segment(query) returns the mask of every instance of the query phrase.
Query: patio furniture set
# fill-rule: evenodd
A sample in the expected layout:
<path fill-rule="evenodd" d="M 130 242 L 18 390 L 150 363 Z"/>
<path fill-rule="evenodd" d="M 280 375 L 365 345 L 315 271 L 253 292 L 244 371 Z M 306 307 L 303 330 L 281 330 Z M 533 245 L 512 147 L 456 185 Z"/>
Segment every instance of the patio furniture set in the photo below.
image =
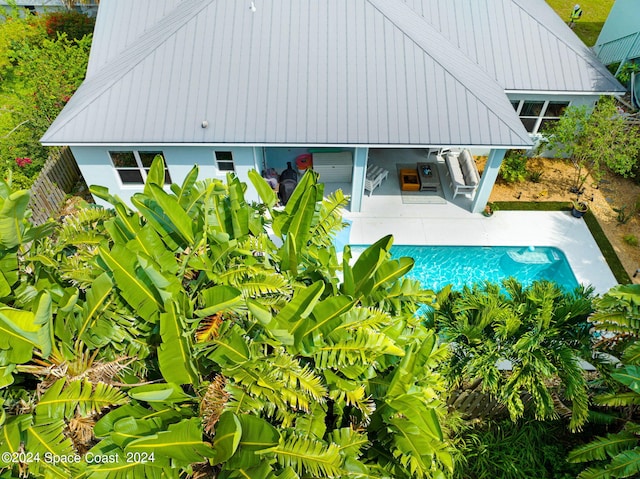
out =
<path fill-rule="evenodd" d="M 461 195 L 470 195 L 475 191 L 479 183 L 480 177 L 472 156 L 468 149 L 459 151 L 447 150 L 439 150 L 436 156 L 438 163 L 444 163 L 447 168 L 446 172 L 449 185 L 454 197 Z M 416 169 L 400 169 L 400 183 L 402 191 L 418 191 L 437 192 L 440 184 L 437 163 L 417 163 Z"/>
<path fill-rule="evenodd" d="M 437 166 L 431 163 L 417 163 L 417 169 L 400 169 L 400 177 L 401 189 L 404 191 L 420 191 L 437 192 L 440 184 Z"/>
<path fill-rule="evenodd" d="M 480 176 L 473 158 L 469 150 L 464 149 L 460 151 L 448 150 L 439 150 L 435 155 L 438 163 L 443 163 L 447 166 L 446 174 L 448 182 L 454 197 L 461 195 L 470 195 L 477 189 L 480 180 Z M 399 173 L 400 186 L 402 191 L 420 191 L 437 193 L 440 186 L 440 180 L 437 163 L 425 162 L 418 162 L 415 168 L 400 168 Z M 388 171 L 380 166 L 368 165 L 365 182 L 365 189 L 371 194 L 388 176 Z"/>

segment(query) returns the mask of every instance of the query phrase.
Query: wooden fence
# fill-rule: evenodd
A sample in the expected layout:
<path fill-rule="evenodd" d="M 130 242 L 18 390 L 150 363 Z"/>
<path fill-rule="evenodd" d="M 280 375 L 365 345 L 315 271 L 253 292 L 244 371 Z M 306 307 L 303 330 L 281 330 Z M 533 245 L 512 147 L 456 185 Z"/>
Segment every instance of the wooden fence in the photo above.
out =
<path fill-rule="evenodd" d="M 44 223 L 49 217 L 57 215 L 62 206 L 67 194 L 71 192 L 80 176 L 80 171 L 71 151 L 67 146 L 52 152 L 31 188 L 31 199 L 28 206 L 33 211 L 32 220 L 37 225 Z"/>
<path fill-rule="evenodd" d="M 509 417 L 509 413 L 506 406 L 497 399 L 487 392 L 483 391 L 481 378 L 474 381 L 463 385 L 456 390 L 452 391 L 447 401 L 447 405 L 450 410 L 456 410 L 464 419 L 503 419 Z M 555 413 L 564 418 L 570 418 L 572 413 L 571 409 L 566 405 L 570 402 L 563 399 L 560 392 L 557 387 L 553 387 L 553 384 L 549 384 L 554 405 Z M 520 398 L 526 410 L 533 407 L 533 399 L 530 393 L 521 391 Z"/>

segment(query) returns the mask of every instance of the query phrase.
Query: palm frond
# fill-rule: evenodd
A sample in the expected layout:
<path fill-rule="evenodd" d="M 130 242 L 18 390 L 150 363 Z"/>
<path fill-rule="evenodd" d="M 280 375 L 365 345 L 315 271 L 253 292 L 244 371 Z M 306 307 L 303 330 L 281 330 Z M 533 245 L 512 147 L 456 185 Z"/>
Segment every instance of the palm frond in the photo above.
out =
<path fill-rule="evenodd" d="M 605 469 L 610 476 L 616 478 L 622 478 L 637 477 L 640 472 L 640 446 L 633 449 L 624 451 L 613 457 L 608 465 Z"/>
<path fill-rule="evenodd" d="M 314 355 L 316 366 L 321 369 L 329 368 L 338 369 L 358 364 L 371 365 L 378 356 L 388 354 L 396 356 L 404 356 L 404 350 L 398 347 L 394 341 L 387 335 L 368 328 L 362 328 L 347 334 L 338 334 L 332 333 L 326 340 L 326 344 L 318 348 Z"/>
<path fill-rule="evenodd" d="M 359 412 L 361 417 L 358 421 L 358 425 L 363 426 L 368 425 L 372 415 L 376 409 L 376 405 L 373 399 L 368 395 L 364 384 L 360 384 L 343 379 L 338 383 L 341 387 L 330 390 L 329 395 L 333 400 L 339 404 L 343 404 L 355 408 Z"/>
<path fill-rule="evenodd" d="M 640 395 L 631 391 L 629 392 L 624 392 L 608 393 L 599 395 L 594 398 L 595 403 L 603 406 L 616 407 L 635 406 L 640 404 Z"/>
<path fill-rule="evenodd" d="M 329 244 L 332 238 L 338 231 L 346 226 L 342 219 L 343 213 L 343 209 L 347 204 L 348 201 L 341 190 L 337 190 L 323 199 L 320 210 L 317 222 L 312 225 L 310 238 L 313 243 L 318 244 Z"/>
<path fill-rule="evenodd" d="M 312 402 L 324 402 L 327 392 L 320 377 L 315 374 L 308 365 L 301 365 L 298 360 L 281 349 L 275 352 L 276 357 L 263 358 L 243 365 L 246 374 L 240 376 L 234 372 L 234 378 L 239 379 L 244 385 L 249 386 L 249 390 L 258 397 L 268 400 L 274 404 L 282 406 L 287 406 L 309 412 Z M 246 371 L 250 368 L 254 368 L 252 372 Z"/>
<path fill-rule="evenodd" d="M 377 307 L 371 307 L 355 306 L 343 315 L 341 324 L 335 328 L 337 330 L 344 329 L 350 331 L 364 328 L 374 330 L 379 330 L 387 326 L 392 323 L 393 319 L 387 311 Z"/>
<path fill-rule="evenodd" d="M 252 298 L 261 297 L 267 295 L 277 295 L 281 297 L 290 297 L 292 291 L 288 280 L 280 274 L 276 273 L 259 273 L 239 281 L 233 285 L 241 290 L 244 297 L 248 297 Z"/>
<path fill-rule="evenodd" d="M 637 338 L 640 334 L 640 319 L 628 316 L 625 311 L 598 311 L 590 317 L 590 320 L 598 331 L 604 331 L 612 333 L 632 335 Z"/>
<path fill-rule="evenodd" d="M 94 244 L 98 241 L 106 239 L 106 232 L 103 226 L 104 222 L 114 217 L 113 210 L 102 208 L 84 208 L 76 211 L 73 215 L 66 216 L 58 230 L 57 235 L 60 243 L 72 245 Z M 86 243 L 81 238 L 89 239 Z"/>
<path fill-rule="evenodd" d="M 106 407 L 128 403 L 128 397 L 117 388 L 103 383 L 92 384 L 87 380 L 73 381 L 65 388 L 66 379 L 62 378 L 54 383 L 39 401 L 36 410 L 36 415 L 51 418 L 64 418 L 68 419 L 75 415 L 85 416 L 102 411 Z"/>
<path fill-rule="evenodd" d="M 597 460 L 604 460 L 614 456 L 625 450 L 635 447 L 640 443 L 640 438 L 633 434 L 623 431 L 624 432 L 613 434 L 609 434 L 605 437 L 599 437 L 587 444 L 579 447 L 571 451 L 568 456 L 567 460 L 572 463 L 585 462 Z"/>
<path fill-rule="evenodd" d="M 284 467 L 291 467 L 300 475 L 315 477 L 339 477 L 342 473 L 342 459 L 339 448 L 336 444 L 328 444 L 323 441 L 307 437 L 306 438 L 300 437 L 294 434 L 290 434 L 276 447 L 269 450 L 270 453 L 274 453 L 279 464 Z"/>
<path fill-rule="evenodd" d="M 370 442 L 365 432 L 361 430 L 357 430 L 351 427 L 333 430 L 329 435 L 330 442 L 337 444 L 342 455 L 348 457 L 358 458 L 362 455 L 362 451 L 370 445 Z"/>
<path fill-rule="evenodd" d="M 220 311 L 212 315 L 202 318 L 198 324 L 198 327 L 195 333 L 195 341 L 198 343 L 204 343 L 212 340 L 218 337 L 218 331 L 225 319 L 226 312 Z"/>

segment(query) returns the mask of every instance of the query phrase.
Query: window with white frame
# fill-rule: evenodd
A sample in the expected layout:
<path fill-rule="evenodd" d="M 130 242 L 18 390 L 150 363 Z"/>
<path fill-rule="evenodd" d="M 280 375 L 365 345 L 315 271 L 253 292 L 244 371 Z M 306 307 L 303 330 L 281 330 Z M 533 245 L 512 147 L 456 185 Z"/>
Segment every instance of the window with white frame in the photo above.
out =
<path fill-rule="evenodd" d="M 559 120 L 565 109 L 569 106 L 570 102 L 566 101 L 534 100 L 510 100 L 513 106 L 520 118 L 525 128 L 528 132 L 533 134 L 537 133 L 541 133 L 553 123 Z"/>
<path fill-rule="evenodd" d="M 113 165 L 123 185 L 141 185 L 145 183 L 149 171 L 152 163 L 156 156 L 160 156 L 164 159 L 164 155 L 162 151 L 140 151 L 135 150 L 131 151 L 108 151 Z M 168 169 L 165 160 L 165 183 L 169 184 L 172 183 Z"/>
<path fill-rule="evenodd" d="M 235 171 L 235 167 L 232 153 L 229 151 L 214 151 L 217 169 L 220 171 Z"/>

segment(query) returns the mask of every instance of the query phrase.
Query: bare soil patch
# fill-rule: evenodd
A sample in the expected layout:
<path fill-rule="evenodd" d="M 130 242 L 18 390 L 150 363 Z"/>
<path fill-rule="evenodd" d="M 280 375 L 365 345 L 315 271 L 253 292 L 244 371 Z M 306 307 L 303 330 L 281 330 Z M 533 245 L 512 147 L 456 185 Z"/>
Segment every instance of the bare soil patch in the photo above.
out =
<path fill-rule="evenodd" d="M 631 245 L 624 241 L 624 235 L 633 235 L 640 239 L 640 215 L 638 211 L 632 213 L 636 207 L 640 207 L 640 186 L 633 177 L 626 179 L 608 172 L 598 187 L 594 183 L 591 177 L 587 179 L 581 200 L 588 203 L 623 265 L 630 277 L 640 266 L 640 247 Z M 527 162 L 527 170 L 532 171 L 541 171 L 542 175 L 538 183 L 527 181 L 509 184 L 499 179 L 493 189 L 489 201 L 571 201 L 576 199 L 576 195 L 568 192 L 576 172 L 570 161 L 560 159 L 532 158 Z M 631 216 L 625 225 L 618 220 L 619 213 L 613 209 L 625 208 L 626 214 Z M 484 167 L 484 159 L 478 158 L 478 166 L 481 171 Z M 640 285 L 640 275 L 632 281 Z"/>

